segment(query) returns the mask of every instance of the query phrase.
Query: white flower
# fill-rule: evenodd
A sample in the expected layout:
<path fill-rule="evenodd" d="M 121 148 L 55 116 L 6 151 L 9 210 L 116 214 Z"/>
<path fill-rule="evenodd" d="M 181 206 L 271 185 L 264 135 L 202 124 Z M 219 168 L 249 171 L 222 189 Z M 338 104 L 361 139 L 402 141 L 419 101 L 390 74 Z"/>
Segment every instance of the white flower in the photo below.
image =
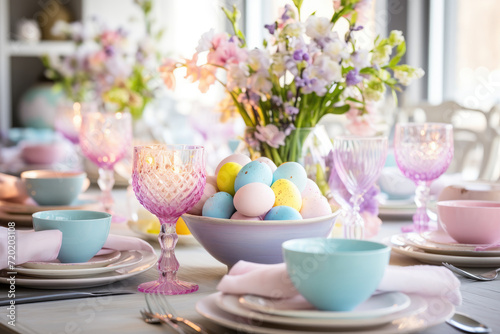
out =
<path fill-rule="evenodd" d="M 358 50 L 351 55 L 351 61 L 355 68 L 360 69 L 367 67 L 369 67 L 371 63 L 371 54 L 368 50 L 363 49 L 359 50 Z"/>
<path fill-rule="evenodd" d="M 391 46 L 397 46 L 404 42 L 405 40 L 402 31 L 396 30 L 392 30 L 389 37 L 389 42 Z"/>
<path fill-rule="evenodd" d="M 272 60 L 271 71 L 273 75 L 279 78 L 283 76 L 287 68 L 286 69 L 285 59 L 284 55 L 281 53 L 276 53 L 272 56 Z"/>
<path fill-rule="evenodd" d="M 214 29 L 213 28 L 206 32 L 201 36 L 201 37 L 198 43 L 198 45 L 195 52 L 199 53 L 210 50 L 212 46 L 212 41 L 214 37 L 215 33 Z"/>
<path fill-rule="evenodd" d="M 312 77 L 317 77 L 325 80 L 328 82 L 339 82 L 342 78 L 342 69 L 341 65 L 337 62 L 328 57 L 324 56 L 318 56 L 314 61 L 312 69 Z"/>
<path fill-rule="evenodd" d="M 261 70 L 257 72 L 252 74 L 249 79 L 249 86 L 253 91 L 266 94 L 271 92 L 273 86 L 271 80 L 270 82 L 269 74 L 267 70 Z"/>
<path fill-rule="evenodd" d="M 348 48 L 346 43 L 338 38 L 336 38 L 331 41 L 332 42 L 328 42 L 325 46 L 323 50 L 324 54 L 329 56 L 332 60 L 339 62 L 343 59 L 348 59 L 350 55 Z"/>
<path fill-rule="evenodd" d="M 320 40 L 321 39 L 330 38 L 334 37 L 332 29 L 333 29 L 333 25 L 328 18 L 324 17 L 319 17 L 312 15 L 308 17 L 305 23 L 306 27 L 306 35 L 314 39 Z"/>
<path fill-rule="evenodd" d="M 382 65 L 388 63 L 390 56 L 392 52 L 392 47 L 389 45 L 385 45 L 381 46 L 378 46 L 374 49 L 372 57 L 372 63 L 378 65 Z"/>
<path fill-rule="evenodd" d="M 227 80 L 227 87 L 230 91 L 236 88 L 245 88 L 247 81 L 249 73 L 248 72 L 248 67 L 243 62 L 239 64 L 232 64 L 228 65 Z"/>
<path fill-rule="evenodd" d="M 267 70 L 270 66 L 270 57 L 269 53 L 265 50 L 258 49 L 254 49 L 249 53 L 247 61 L 248 65 L 252 70 L 256 72 L 262 70 Z"/>
<path fill-rule="evenodd" d="M 296 23 L 291 23 L 285 26 L 281 34 L 282 36 L 284 35 L 290 37 L 299 37 L 303 32 L 303 27 L 301 23 L 299 22 L 294 22 Z"/>
<path fill-rule="evenodd" d="M 64 36 L 70 33 L 71 31 L 71 25 L 65 21 L 59 20 L 55 22 L 51 29 L 51 33 L 55 36 Z"/>
<path fill-rule="evenodd" d="M 421 68 L 416 68 L 410 67 L 407 69 L 394 69 L 394 76 L 402 85 L 406 86 L 410 85 L 413 80 L 421 78 L 425 73 Z"/>

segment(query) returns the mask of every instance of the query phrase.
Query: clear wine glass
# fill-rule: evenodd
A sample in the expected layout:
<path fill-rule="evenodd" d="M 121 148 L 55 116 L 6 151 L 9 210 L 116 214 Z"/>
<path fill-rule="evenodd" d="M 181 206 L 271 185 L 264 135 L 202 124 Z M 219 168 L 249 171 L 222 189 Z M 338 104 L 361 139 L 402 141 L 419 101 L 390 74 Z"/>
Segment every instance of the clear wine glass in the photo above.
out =
<path fill-rule="evenodd" d="M 133 188 L 138 200 L 146 209 L 159 218 L 161 225 L 161 229 L 158 238 L 161 249 L 161 254 L 158 262 L 159 280 L 140 284 L 137 290 L 148 293 L 159 293 L 167 295 L 187 294 L 198 290 L 198 285 L 178 280 L 176 274 L 179 268 L 179 263 L 176 258 L 174 251 L 178 238 L 176 231 L 176 223 L 179 217 L 191 209 L 200 199 L 203 193 L 206 182 L 206 175 L 204 149 L 202 146 L 174 145 L 147 145 L 145 146 L 135 146 L 134 151 L 132 182 Z"/>
<path fill-rule="evenodd" d="M 405 124 L 396 124 L 395 130 L 394 145 L 395 157 L 397 165 L 404 175 L 414 181 L 417 186 L 415 197 L 415 201 L 417 208 L 416 212 L 413 216 L 413 225 L 401 228 L 403 232 L 422 232 L 430 229 L 429 224 L 430 219 L 427 213 L 427 204 L 429 199 L 430 187 L 431 183 L 445 172 L 449 166 L 453 157 L 454 146 L 453 141 L 453 128 L 451 124 L 439 123 L 409 123 Z"/>
<path fill-rule="evenodd" d="M 350 208 L 343 206 L 344 219 L 343 223 L 344 227 L 344 237 L 350 239 L 364 239 L 364 221 L 360 214 L 360 206 L 363 200 L 363 196 L 377 180 L 385 163 L 387 152 L 387 137 L 368 137 L 346 136 L 340 136 L 334 138 L 334 165 L 339 177 L 351 195 L 350 202 Z"/>
<path fill-rule="evenodd" d="M 115 183 L 113 166 L 124 157 L 132 144 L 132 127 L 131 114 L 119 112 L 114 113 L 108 112 L 90 112 L 82 114 L 82 121 L 79 136 L 80 146 L 84 155 L 95 164 L 98 166 L 99 170 L 98 184 L 102 192 L 102 201 L 105 211 L 111 213 L 113 204 L 113 199 L 111 191 Z"/>

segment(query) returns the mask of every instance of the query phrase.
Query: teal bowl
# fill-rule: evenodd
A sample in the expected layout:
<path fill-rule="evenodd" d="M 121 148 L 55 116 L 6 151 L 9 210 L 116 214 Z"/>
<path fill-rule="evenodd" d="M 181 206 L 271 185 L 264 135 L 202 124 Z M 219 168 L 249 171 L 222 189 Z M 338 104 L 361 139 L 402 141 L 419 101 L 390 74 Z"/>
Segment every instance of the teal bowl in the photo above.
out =
<path fill-rule="evenodd" d="M 380 243 L 362 240 L 338 239 L 306 238 L 286 241 L 282 245 L 283 254 L 288 273 L 294 286 L 305 298 L 319 310 L 336 311 L 350 311 L 370 297 L 379 285 L 389 262 L 390 254 L 390 248 Z"/>
<path fill-rule="evenodd" d="M 86 178 L 86 173 L 82 172 L 71 172 L 43 170 L 34 170 L 21 173 L 21 178 L 23 181 L 29 196 L 39 205 L 62 206 L 71 204 L 78 196 L 82 191 L 84 181 Z"/>
<path fill-rule="evenodd" d="M 41 211 L 33 214 L 33 224 L 35 231 L 50 230 L 56 229 L 62 231 L 62 243 L 58 257 L 59 261 L 63 263 L 79 263 L 86 262 L 96 255 L 98 251 L 102 248 L 108 236 L 111 222 L 111 215 L 107 213 L 103 212 L 80 210 L 54 210 L 52 211 Z"/>

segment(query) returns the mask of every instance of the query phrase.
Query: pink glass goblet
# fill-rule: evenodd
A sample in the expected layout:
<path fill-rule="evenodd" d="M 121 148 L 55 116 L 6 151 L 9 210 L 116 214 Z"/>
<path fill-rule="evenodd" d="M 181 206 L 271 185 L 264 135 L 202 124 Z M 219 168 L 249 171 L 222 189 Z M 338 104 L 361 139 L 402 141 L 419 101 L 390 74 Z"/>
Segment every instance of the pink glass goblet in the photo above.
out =
<path fill-rule="evenodd" d="M 138 200 L 146 209 L 159 218 L 161 225 L 161 229 L 158 238 L 161 249 L 161 254 L 158 262 L 159 280 L 140 284 L 137 290 L 147 293 L 158 293 L 168 295 L 186 294 L 198 291 L 198 285 L 178 280 L 176 274 L 179 268 L 179 263 L 175 256 L 174 250 L 178 239 L 175 226 L 179 217 L 191 209 L 200 199 L 203 193 L 206 182 L 206 176 L 204 150 L 203 146 L 173 145 L 149 145 L 134 147 L 132 183 L 135 194 Z"/>
<path fill-rule="evenodd" d="M 429 224 L 430 219 L 427 213 L 427 203 L 429 199 L 430 187 L 431 183 L 445 172 L 449 166 L 453 157 L 454 146 L 453 143 L 453 129 L 451 124 L 437 123 L 408 123 L 406 124 L 396 124 L 395 130 L 394 145 L 395 157 L 397 165 L 404 175 L 415 182 L 417 186 L 415 200 L 417 208 L 416 212 L 413 216 L 413 225 L 401 228 L 403 232 L 415 231 L 416 232 L 422 232 L 430 229 Z"/>
<path fill-rule="evenodd" d="M 341 136 L 334 139 L 334 165 L 340 179 L 348 191 L 351 195 L 350 202 L 350 208 L 343 206 L 343 213 L 344 237 L 350 239 L 364 239 L 364 221 L 360 213 L 360 206 L 363 200 L 364 195 L 377 180 L 385 163 L 387 152 L 387 137 L 369 137 Z"/>
<path fill-rule="evenodd" d="M 114 165 L 124 157 L 131 146 L 132 134 L 132 126 L 130 113 L 91 112 L 82 114 L 82 121 L 79 136 L 80 146 L 84 155 L 91 161 L 98 166 L 99 170 L 98 184 L 102 192 L 102 201 L 105 212 L 111 213 L 113 204 L 113 198 L 111 192 L 115 182 L 113 169 Z"/>

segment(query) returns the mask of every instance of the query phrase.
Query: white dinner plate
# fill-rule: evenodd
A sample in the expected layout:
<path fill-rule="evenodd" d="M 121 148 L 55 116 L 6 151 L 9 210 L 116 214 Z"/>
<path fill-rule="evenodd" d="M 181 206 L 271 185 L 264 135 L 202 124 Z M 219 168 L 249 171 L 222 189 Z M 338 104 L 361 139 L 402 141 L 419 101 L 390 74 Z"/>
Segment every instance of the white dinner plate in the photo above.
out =
<path fill-rule="evenodd" d="M 242 306 L 238 300 L 239 296 L 234 295 L 218 293 L 215 302 L 218 307 L 224 311 L 234 315 L 271 323 L 299 326 L 312 326 L 326 328 L 346 328 L 353 329 L 382 325 L 407 315 L 421 312 L 425 309 L 427 305 L 424 299 L 416 296 L 407 307 L 401 311 L 379 317 L 359 319 L 351 319 L 347 318 L 341 319 L 308 318 L 283 316 L 267 314 L 254 311 Z"/>
<path fill-rule="evenodd" d="M 68 270 L 54 269 L 32 269 L 21 266 L 16 267 L 15 271 L 21 274 L 29 276 L 40 277 L 66 278 L 80 276 L 78 277 L 89 276 L 109 272 L 122 268 L 136 264 L 141 261 L 144 255 L 141 251 L 132 250 L 130 251 L 122 251 L 120 258 L 116 261 L 104 266 L 92 268 L 85 268 Z"/>
<path fill-rule="evenodd" d="M 358 319 L 379 317 L 400 311 L 406 308 L 410 305 L 410 299 L 406 294 L 399 292 L 387 292 L 374 295 L 351 311 L 345 312 L 339 312 L 323 311 L 314 309 L 310 310 L 298 310 L 286 309 L 286 305 L 282 306 L 279 300 L 253 295 L 247 295 L 239 297 L 239 302 L 246 308 L 263 313 L 280 316 L 300 318 L 327 319 Z"/>
<path fill-rule="evenodd" d="M 500 257 L 496 257 L 462 256 L 446 255 L 434 253 L 429 253 L 419 248 L 407 244 L 404 237 L 400 235 L 395 235 L 383 241 L 392 247 L 392 251 L 418 260 L 425 263 L 439 265 L 443 262 L 447 262 L 454 265 L 472 267 L 493 267 L 500 266 Z"/>
<path fill-rule="evenodd" d="M 121 256 L 121 252 L 116 250 L 111 251 L 101 255 L 97 255 L 90 259 L 89 261 L 81 263 L 62 263 L 56 259 L 52 261 L 42 262 L 27 262 L 22 265 L 25 268 L 33 269 L 54 270 L 70 270 L 103 267 L 117 261 Z"/>
<path fill-rule="evenodd" d="M 435 253 L 448 255 L 467 256 L 493 256 L 500 257 L 500 247 L 492 247 L 486 250 L 477 251 L 475 247 L 487 246 L 485 245 L 481 245 L 459 244 L 450 237 L 448 235 L 449 243 L 436 243 L 423 236 L 429 234 L 427 231 L 422 234 L 414 233 L 409 233 L 402 235 L 404 237 L 407 244 L 424 250 L 430 253 Z M 432 231 L 433 234 L 439 231 Z M 445 240 L 444 237 L 439 240 Z M 444 234 L 444 232 L 440 232 L 440 234 Z"/>
<path fill-rule="evenodd" d="M 91 277 L 75 278 L 38 278 L 21 275 L 16 275 L 16 285 L 30 288 L 49 289 L 70 289 L 91 287 L 109 284 L 118 281 L 140 274 L 152 267 L 157 263 L 157 257 L 155 253 L 151 252 L 145 252 L 143 258 L 139 263 L 107 273 L 98 274 Z M 9 284 L 7 272 L 5 269 L 0 272 L 0 283 Z"/>
<path fill-rule="evenodd" d="M 249 312 L 247 317 L 235 315 L 221 310 L 217 305 L 218 294 L 212 294 L 196 302 L 196 311 L 208 319 L 223 326 L 237 330 L 239 332 L 269 334 L 282 334 L 299 333 L 303 334 L 326 333 L 331 333 L 333 328 L 313 326 L 302 326 L 282 324 L 275 324 L 263 322 L 261 313 Z M 434 306 L 413 314 L 403 315 L 397 319 L 384 325 L 378 326 L 371 328 L 361 328 L 357 329 L 351 328 L 345 333 L 356 334 L 399 334 L 416 332 L 441 323 L 450 318 L 454 313 L 455 309 L 453 305 L 447 301 L 437 298 L 409 295 L 412 305 L 415 303 L 421 303 Z M 336 329 L 334 333 L 342 333 Z M 412 307 L 411 304 L 408 309 Z"/>
<path fill-rule="evenodd" d="M 14 203 L 5 201 L 0 201 L 0 210 L 1 210 L 7 213 L 30 215 L 37 212 L 41 211 L 58 210 L 76 210 L 89 209 L 98 207 L 100 204 L 99 200 L 88 198 L 82 197 L 77 199 L 69 205 L 61 206 L 40 206 L 35 203 L 31 204 Z"/>

